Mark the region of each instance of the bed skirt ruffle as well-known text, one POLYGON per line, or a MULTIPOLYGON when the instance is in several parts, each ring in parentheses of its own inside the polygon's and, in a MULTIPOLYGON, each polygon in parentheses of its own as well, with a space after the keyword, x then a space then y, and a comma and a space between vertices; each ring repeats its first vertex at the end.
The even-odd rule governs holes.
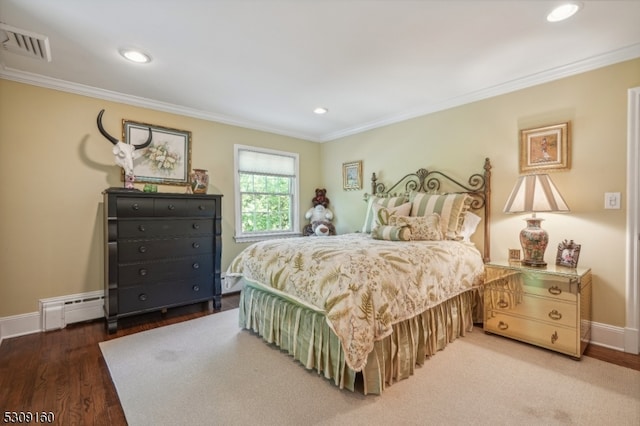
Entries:
MULTIPOLYGON (((323 313, 308 306, 302 306, 289 298, 273 293, 251 282, 244 280, 244 287, 241 293, 239 309, 240 326, 256 333, 266 341, 285 351, 306 368, 315 370, 340 388, 355 391, 357 372, 348 367, 338 338, 328 325, 323 313)), ((481 321, 481 288, 474 288, 450 299, 412 318, 394 325, 392 335, 376 342, 368 357, 366 367, 361 371, 363 394, 381 394, 385 387, 413 375, 416 366, 424 365, 426 358, 445 348, 448 343, 472 330, 474 322, 481 321)))

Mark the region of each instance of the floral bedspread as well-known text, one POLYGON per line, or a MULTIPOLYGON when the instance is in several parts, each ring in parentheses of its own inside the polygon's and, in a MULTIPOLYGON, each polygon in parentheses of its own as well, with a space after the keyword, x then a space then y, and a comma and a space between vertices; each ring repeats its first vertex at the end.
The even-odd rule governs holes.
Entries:
POLYGON ((227 276, 240 275, 249 280, 277 289, 324 311, 329 325, 341 341, 347 365, 356 371, 360 371, 366 363, 367 355, 373 348, 374 342, 392 333, 392 325, 410 318, 483 282, 484 267, 481 255, 473 245, 454 241, 432 241, 398 242, 372 239, 368 234, 355 233, 328 237, 303 237, 263 241, 249 246, 235 258, 227 271, 227 276))

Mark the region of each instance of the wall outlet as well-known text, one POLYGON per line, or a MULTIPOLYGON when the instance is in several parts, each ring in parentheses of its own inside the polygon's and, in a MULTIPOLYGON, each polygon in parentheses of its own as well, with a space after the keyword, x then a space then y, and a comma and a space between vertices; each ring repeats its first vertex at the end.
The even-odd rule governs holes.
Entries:
POLYGON ((621 193, 619 192, 606 192, 605 195, 604 204, 604 208, 607 209, 619 209, 622 207, 620 206, 621 200, 621 193))

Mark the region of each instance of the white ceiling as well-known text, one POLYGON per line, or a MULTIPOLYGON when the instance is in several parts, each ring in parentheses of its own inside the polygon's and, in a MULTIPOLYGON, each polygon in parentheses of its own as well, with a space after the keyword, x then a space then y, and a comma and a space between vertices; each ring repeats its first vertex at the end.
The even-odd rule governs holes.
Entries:
POLYGON ((640 56, 640 1, 582 1, 583 9, 565 23, 546 23, 545 16, 558 1, 366 0, 56 0, 0 0, 0 22, 49 37, 52 57, 51 63, 0 50, 0 77, 126 103, 322 142, 640 56), (138 47, 152 55, 152 62, 145 65, 126 63, 118 53, 120 47, 138 47), (311 111, 318 106, 329 107, 329 113, 320 117, 311 111))

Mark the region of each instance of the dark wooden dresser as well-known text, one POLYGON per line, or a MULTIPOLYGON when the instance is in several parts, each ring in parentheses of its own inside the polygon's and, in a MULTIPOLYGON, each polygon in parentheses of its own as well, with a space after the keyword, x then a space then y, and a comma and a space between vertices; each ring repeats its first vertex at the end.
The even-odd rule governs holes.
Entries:
POLYGON ((118 318, 151 311, 200 302, 207 302, 216 309, 221 308, 221 195, 199 195, 164 193, 149 193, 111 188, 104 191, 105 261, 105 314, 109 332, 116 332, 118 318))

